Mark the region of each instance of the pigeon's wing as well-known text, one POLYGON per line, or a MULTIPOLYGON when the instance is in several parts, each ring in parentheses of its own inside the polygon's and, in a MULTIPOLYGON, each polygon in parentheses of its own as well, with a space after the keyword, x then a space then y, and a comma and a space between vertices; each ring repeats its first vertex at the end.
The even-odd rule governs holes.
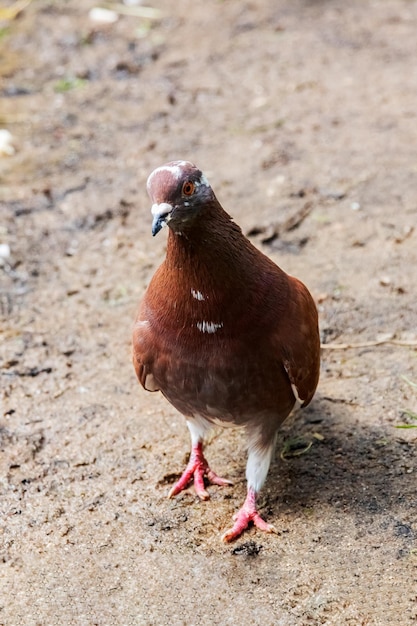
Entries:
POLYGON ((155 381, 152 370, 152 366, 154 361, 152 334, 149 322, 140 318, 140 313, 136 321, 133 332, 133 362, 137 377, 144 389, 150 391, 158 391, 159 388, 155 381))
POLYGON ((320 340, 318 326, 318 316, 315 304, 308 290, 298 279, 291 277, 291 301, 290 310, 286 322, 285 334, 286 338, 285 347, 283 354, 283 364, 286 370, 296 398, 303 406, 307 406, 311 400, 316 389, 319 377, 320 361, 320 340))

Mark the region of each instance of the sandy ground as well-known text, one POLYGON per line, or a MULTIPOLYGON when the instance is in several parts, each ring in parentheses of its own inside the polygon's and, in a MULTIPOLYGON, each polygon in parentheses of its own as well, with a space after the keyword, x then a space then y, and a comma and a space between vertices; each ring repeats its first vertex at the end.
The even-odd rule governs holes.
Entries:
POLYGON ((417 576, 416 431, 395 428, 409 419, 402 411, 416 410, 417 392, 402 377, 417 381, 416 280, 417 254, 417 2, 409 0, 259 1, 153 0, 152 7, 161 11, 160 20, 125 16, 106 26, 88 18, 93 2, 38 0, 0 29, 0 126, 13 133, 15 154, 0 158, 0 243, 11 247, 1 262, 0 561, 0 623, 4 625, 218 625, 253 624, 289 626, 411 625, 417 622, 417 576), (219 540, 245 495, 245 440, 241 431, 215 431, 206 453, 214 469, 234 480, 234 488, 210 487, 211 501, 200 503, 191 489, 171 501, 166 498, 170 485, 183 468, 190 445, 184 419, 157 394, 146 393, 137 385, 130 359, 130 335, 136 308, 147 282, 164 254, 166 232, 153 239, 145 179, 153 168, 176 157, 192 160, 206 173, 224 207, 272 260, 307 283, 318 303, 323 343, 355 343, 353 349, 323 349, 321 381, 312 406, 290 418, 280 432, 277 451, 260 503, 262 514, 280 530, 276 537, 252 529, 231 546, 219 540), (298 437, 311 448, 287 459, 283 452, 298 437), (371 345, 385 339, 408 342, 371 345))

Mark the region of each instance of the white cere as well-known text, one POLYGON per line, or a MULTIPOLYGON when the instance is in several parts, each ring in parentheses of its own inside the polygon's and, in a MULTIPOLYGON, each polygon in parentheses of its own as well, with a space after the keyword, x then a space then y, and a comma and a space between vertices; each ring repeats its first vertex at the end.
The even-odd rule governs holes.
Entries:
POLYGON ((191 288, 191 294, 193 297, 194 298, 199 301, 204 301, 205 299, 204 295, 199 291, 197 289, 197 291, 191 288))
POLYGON ((159 203, 161 204, 154 203, 151 208, 151 212, 154 217, 168 215, 173 209, 172 205, 168 203, 159 203))
POLYGON ((197 322, 196 327, 203 333, 205 333, 214 334, 218 329, 223 327, 223 323, 208 322, 204 321, 202 322, 197 322))

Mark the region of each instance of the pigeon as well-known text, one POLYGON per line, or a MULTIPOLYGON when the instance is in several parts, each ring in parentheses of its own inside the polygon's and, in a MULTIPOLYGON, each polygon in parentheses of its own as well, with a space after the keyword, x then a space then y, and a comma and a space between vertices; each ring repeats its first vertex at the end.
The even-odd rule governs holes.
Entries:
POLYGON ((152 235, 156 235, 164 226, 168 227, 166 258, 154 274, 143 297, 133 331, 133 361, 137 377, 145 390, 158 391, 185 417, 191 438, 191 454, 184 472, 168 493, 171 498, 194 483, 195 492, 202 501, 209 498, 206 483, 223 486, 233 484, 211 470, 204 454, 204 440, 214 425, 244 427, 247 436, 248 452, 246 471, 247 497, 235 516, 233 526, 223 534, 223 541, 234 541, 252 524, 262 531, 276 532, 274 526, 263 519, 257 508, 257 497, 266 479, 274 450, 278 429, 296 405, 304 407, 310 403, 318 384, 320 364, 320 344, 317 309, 310 293, 301 281, 287 274, 251 243, 217 199, 205 175, 191 162, 178 160, 154 169, 147 181, 147 188, 152 204, 152 235))

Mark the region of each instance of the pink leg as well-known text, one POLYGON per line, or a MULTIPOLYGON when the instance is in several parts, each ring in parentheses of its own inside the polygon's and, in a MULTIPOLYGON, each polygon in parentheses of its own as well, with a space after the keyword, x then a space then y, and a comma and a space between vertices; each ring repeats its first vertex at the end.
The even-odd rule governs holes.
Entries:
POLYGON ((169 498, 173 497, 186 488, 193 479, 195 490, 200 499, 205 500, 209 499, 209 494, 205 488, 204 483, 205 475, 210 483, 222 486, 227 485, 232 485, 231 481, 220 477, 211 470, 203 454, 203 442, 199 442, 192 446, 190 458, 186 468, 178 482, 172 487, 169 493, 169 498))
POLYGON ((235 514, 233 518, 235 521, 233 527, 224 533, 222 537, 223 541, 230 542, 238 538, 251 522, 260 530, 271 533, 276 532, 276 530, 273 525, 267 523, 259 514, 256 507, 256 492, 249 486, 246 499, 241 509, 235 514))

